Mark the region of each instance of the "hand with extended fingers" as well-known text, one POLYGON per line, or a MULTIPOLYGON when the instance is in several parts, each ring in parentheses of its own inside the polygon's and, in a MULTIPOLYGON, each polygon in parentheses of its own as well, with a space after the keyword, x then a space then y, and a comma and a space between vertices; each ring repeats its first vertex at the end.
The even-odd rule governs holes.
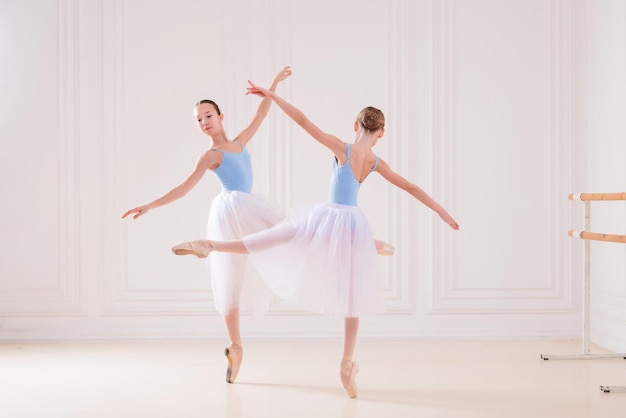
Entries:
POLYGON ((132 219, 136 219, 141 216, 148 212, 150 209, 149 205, 144 205, 132 209, 127 211, 123 216, 122 214, 122 219, 128 216, 128 215, 135 214, 132 219))
POLYGON ((246 95, 252 94, 261 97, 265 98, 266 97, 270 97, 274 94, 272 92, 262 87, 257 86, 249 80, 248 79, 248 83, 251 85, 247 89, 246 95))
POLYGON ((454 230, 459 230, 459 226, 457 222, 446 212, 441 214, 440 213, 440 218, 445 222, 451 226, 454 230))
POLYGON ((288 77, 292 75, 291 67, 289 66, 285 66, 275 77, 273 81, 277 83, 280 82, 284 80, 288 77))

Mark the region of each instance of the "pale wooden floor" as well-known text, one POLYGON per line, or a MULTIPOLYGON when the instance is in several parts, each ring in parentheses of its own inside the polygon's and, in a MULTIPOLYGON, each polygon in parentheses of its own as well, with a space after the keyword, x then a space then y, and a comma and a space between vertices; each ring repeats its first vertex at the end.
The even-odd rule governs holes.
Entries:
POLYGON ((237 384, 224 383, 225 362, 222 343, 202 341, 150 342, 97 342, 0 344, 0 417, 5 418, 209 418, 218 417, 282 418, 388 417, 505 418, 529 417, 538 418, 626 418, 626 393, 601 393, 598 385, 626 385, 626 360, 540 360, 540 354, 577 354, 581 351, 579 341, 471 341, 461 340, 371 341, 361 340, 357 349, 361 370, 358 376, 359 399, 348 399, 341 387, 338 376, 340 341, 264 342, 246 342, 245 358, 237 384))

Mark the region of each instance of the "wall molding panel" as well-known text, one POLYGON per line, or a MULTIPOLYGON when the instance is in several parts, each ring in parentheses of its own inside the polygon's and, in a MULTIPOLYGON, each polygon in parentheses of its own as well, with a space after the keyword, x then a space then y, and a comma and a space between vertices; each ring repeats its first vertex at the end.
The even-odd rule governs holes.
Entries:
MULTIPOLYGON (((551 228, 543 239, 550 241, 551 264, 541 286, 531 287, 466 287, 459 280, 459 258, 463 251, 451 232, 433 234, 432 246, 436 248, 434 262, 434 277, 440 278, 433 284, 430 314, 491 313, 575 313, 575 303, 572 297, 569 262, 567 247, 567 236, 563 232, 568 218, 563 219, 562 213, 567 213, 568 180, 570 171, 570 137, 571 91, 570 72, 571 28, 569 24, 571 12, 566 1, 554 1, 547 4, 547 11, 551 16, 550 39, 545 41, 550 45, 551 73, 544 76, 549 79, 551 108, 548 149, 538 151, 550 156, 550 166, 559 168, 551 171, 547 190, 537 192, 536 200, 548 195, 551 228)), ((458 189, 457 180, 461 174, 454 170, 458 165, 455 152, 458 146, 458 84, 457 41, 458 37, 456 20, 464 17, 457 10, 458 3, 452 0, 436 2, 434 17, 436 30, 434 34, 433 86, 435 90, 433 101, 435 132, 433 136, 434 161, 440 162, 435 181, 436 194, 444 197, 453 213, 456 207, 454 195, 449 191, 458 189)))
MULTIPOLYGON (((125 190, 127 173, 117 168, 127 166, 126 149, 128 138, 126 131, 128 125, 127 116, 132 110, 126 108, 127 99, 125 95, 127 61, 125 59, 126 54, 131 53, 125 46, 125 26, 137 23, 128 21, 125 12, 125 2, 120 0, 104 3, 103 15, 104 27, 104 73, 103 92, 105 115, 104 120, 114 122, 105 129, 103 149, 104 184, 103 189, 104 202, 110 202, 109 207, 105 208, 105 213, 114 213, 119 207, 120 191, 125 190)), ((125 316, 139 316, 160 315, 175 316, 216 315, 211 291, 203 288, 192 288, 187 290, 143 287, 134 283, 127 269, 129 255, 126 228, 114 218, 114 222, 104 220, 104 230, 112 232, 106 238, 105 248, 118 250, 109 256, 108 268, 104 279, 102 307, 104 315, 125 316)))
MULTIPOLYGON (((387 88, 388 94, 386 108, 387 125, 392 126, 394 138, 417 138, 415 127, 407 122, 416 111, 416 105, 411 92, 415 91, 416 80, 412 77, 417 68, 416 55, 418 44, 413 21, 417 15, 416 3, 411 1, 387 2, 388 27, 387 40, 387 88)), ((409 257, 409 250, 413 248, 406 226, 409 222, 409 199, 413 199, 407 193, 389 184, 385 184, 385 192, 388 237, 396 248, 397 253, 384 263, 386 268, 385 313, 392 314, 411 314, 417 310, 416 301, 412 296, 415 292, 416 283, 406 261, 409 257)), ((393 162, 394 169, 401 173, 407 173, 411 164, 411 157, 416 154, 409 141, 394 141, 392 147, 390 141, 382 141, 379 147, 384 147, 389 160, 393 162)))
MULTIPOLYGON (((57 207, 52 208, 58 215, 58 222, 55 228, 58 232, 56 248, 51 249, 57 252, 58 270, 49 272, 55 278, 47 281, 56 284, 50 287, 46 286, 27 289, 21 288, 5 288, 0 293, 0 316, 33 316, 82 315, 80 264, 80 241, 78 235, 80 220, 78 216, 80 192, 78 181, 80 174, 79 167, 78 108, 78 89, 77 76, 79 69, 78 44, 78 2, 74 0, 58 0, 57 5, 57 15, 54 23, 57 30, 56 39, 50 39, 50 48, 58 52, 56 58, 57 67, 50 69, 58 74, 58 99, 56 117, 59 131, 53 133, 57 152, 55 156, 57 172, 53 174, 58 178, 57 207)), ((20 279, 15 277, 16 282, 20 279)))

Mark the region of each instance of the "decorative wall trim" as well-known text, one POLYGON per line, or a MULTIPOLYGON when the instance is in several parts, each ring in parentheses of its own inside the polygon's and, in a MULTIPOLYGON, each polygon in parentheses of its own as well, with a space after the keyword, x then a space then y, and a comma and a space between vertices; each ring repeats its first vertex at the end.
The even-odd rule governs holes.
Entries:
MULTIPOLYGON (((569 212, 566 206, 569 181, 571 148, 570 139, 571 111, 571 12, 568 0, 552 0, 548 7, 551 14, 551 92, 552 124, 547 152, 550 156, 552 167, 560 167, 558 172, 553 171, 549 181, 550 218, 552 227, 546 239, 550 241, 551 260, 550 277, 545 287, 512 289, 464 288, 458 285, 458 248, 450 230, 443 233, 439 225, 433 236, 433 276, 437 279, 433 282, 430 313, 460 314, 465 313, 569 313, 575 310, 572 294, 570 260, 564 231, 569 220, 561 215, 569 212)), ((456 0, 444 0, 434 3, 433 14, 433 112, 433 161, 437 162, 434 184, 437 196, 443 196, 443 203, 454 213, 455 203, 452 191, 456 189, 455 180, 460 173, 455 172, 456 124, 455 120, 457 87, 455 76, 456 38, 454 20, 456 11, 456 0)))
MULTIPOLYGON (((268 117, 269 135, 271 140, 267 142, 264 167, 267 168, 266 177, 269 183, 268 188, 268 194, 271 201, 282 207, 285 211, 294 206, 293 186, 293 151, 291 138, 294 138, 294 123, 285 117, 279 118, 275 117, 276 113, 271 112, 268 117)), ((288 0, 271 1, 269 14, 270 24, 270 49, 269 54, 271 66, 269 70, 272 77, 279 68, 285 65, 289 65, 292 61, 292 44, 291 40, 293 36, 291 24, 292 2, 288 0)), ((291 83, 287 82, 280 86, 281 95, 287 100, 291 99, 291 83)))
MULTIPOLYGON (((118 200, 124 195, 126 174, 125 131, 126 122, 125 95, 125 31, 125 0, 103 1, 103 80, 102 87, 104 128, 102 149, 103 163, 103 178, 102 191, 104 208, 103 213, 114 213, 122 206, 118 200)), ((215 314, 212 292, 203 289, 178 290, 174 289, 139 289, 131 285, 127 269, 128 258, 126 230, 121 223, 111 224, 110 220, 102 219, 105 257, 103 280, 102 307, 104 315, 147 316, 156 314, 170 316, 215 314)))
MULTIPOLYGON (((417 81, 414 75, 417 71, 417 36, 414 22, 418 12, 414 1, 395 1, 387 3, 388 28, 387 39, 387 88, 388 93, 387 110, 387 118, 394 127, 394 137, 405 139, 394 141, 392 147, 388 141, 382 141, 379 146, 385 147, 389 160, 393 162, 394 170, 400 173, 409 173, 416 144, 407 138, 417 138, 417 130, 414 124, 407 122, 414 119, 413 115, 417 113, 417 106, 414 99, 417 81)), ((411 257, 408 251, 412 249, 407 227, 410 223, 409 210, 409 200, 413 199, 405 191, 389 184, 385 186, 386 194, 387 229, 389 233, 389 240, 395 245, 397 253, 386 262, 385 314, 413 314, 416 309, 415 291, 416 281, 409 270, 411 257)))
POLYGON ((56 286, 51 288, 21 289, 4 289, 0 295, 0 310, 3 316, 24 316, 81 315, 80 258, 80 219, 79 215, 80 189, 79 180, 80 168, 79 125, 79 43, 78 0, 58 0, 57 5, 57 39, 49 41, 56 44, 58 54, 57 58, 58 88, 58 130, 56 134, 57 154, 58 212, 58 254, 59 266, 58 271, 50 273, 56 275, 56 286))

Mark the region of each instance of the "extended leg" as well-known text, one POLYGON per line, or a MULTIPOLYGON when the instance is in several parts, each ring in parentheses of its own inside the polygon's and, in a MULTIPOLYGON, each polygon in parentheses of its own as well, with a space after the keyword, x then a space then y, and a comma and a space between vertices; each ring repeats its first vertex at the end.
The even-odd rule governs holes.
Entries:
POLYGON ((242 240, 221 241, 207 240, 199 240, 180 243, 172 247, 172 252, 177 255, 195 255, 200 258, 205 258, 213 251, 241 254, 249 254, 248 247, 259 250, 270 248, 277 245, 283 244, 291 239, 296 232, 296 226, 290 223, 284 222, 269 229, 253 234, 249 235, 245 238, 246 243, 242 240))
POLYGON ((172 252, 177 255, 194 255, 200 258, 206 258, 210 252, 215 251, 242 254, 246 254, 249 252, 241 240, 227 241, 219 241, 197 240, 195 241, 191 241, 180 243, 172 247, 172 252))

